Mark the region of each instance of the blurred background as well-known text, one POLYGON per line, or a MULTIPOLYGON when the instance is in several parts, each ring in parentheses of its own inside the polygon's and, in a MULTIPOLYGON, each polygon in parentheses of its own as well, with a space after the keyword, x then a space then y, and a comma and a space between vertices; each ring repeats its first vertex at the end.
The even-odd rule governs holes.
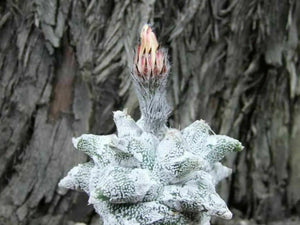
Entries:
POLYGON ((133 51, 138 42, 140 28, 145 23, 150 23, 163 46, 168 49, 172 67, 168 85, 168 96, 174 109, 168 123, 171 127, 181 128, 198 119, 205 119, 217 133, 224 134, 240 139, 246 149, 241 153, 227 157, 224 163, 233 169, 233 175, 217 188, 235 215, 232 221, 214 221, 213 224, 236 225, 299 225, 300 205, 300 51, 299 39, 300 23, 300 1, 294 0, 122 0, 0 0, 0 225, 69 225, 80 224, 95 225, 100 223, 91 206, 87 206, 87 194, 72 191, 64 192, 58 189, 57 183, 74 165, 88 160, 86 156, 73 150, 70 138, 84 133, 107 134, 115 131, 111 112, 125 107, 136 120, 139 116, 138 103, 131 83, 128 66, 133 57, 133 51))

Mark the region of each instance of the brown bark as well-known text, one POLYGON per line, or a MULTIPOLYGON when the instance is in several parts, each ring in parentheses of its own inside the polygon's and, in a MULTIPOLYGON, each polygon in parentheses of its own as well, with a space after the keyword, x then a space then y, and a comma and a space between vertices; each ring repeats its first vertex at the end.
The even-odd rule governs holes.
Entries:
POLYGON ((225 164, 234 168, 234 175, 218 188, 235 213, 236 218, 251 219, 253 224, 292 224, 291 218, 300 214, 300 150, 300 76, 299 46, 300 4, 295 0, 194 0, 146 1, 126 0, 122 1, 104 0, 5 0, 0 3, 0 225, 23 224, 71 224, 78 221, 93 224, 98 223, 92 208, 87 206, 86 194, 69 191, 65 193, 58 189, 57 184, 70 168, 78 163, 88 160, 85 156, 72 150, 71 137, 86 133, 104 134, 113 132, 112 111, 125 107, 136 119, 139 115, 137 101, 131 82, 128 69, 138 37, 138 31, 144 23, 150 22, 164 45, 169 51, 172 68, 169 83, 169 97, 174 109, 168 124, 174 127, 183 127, 197 119, 205 119, 217 133, 226 134, 241 140, 246 147, 244 152, 227 158, 225 164))

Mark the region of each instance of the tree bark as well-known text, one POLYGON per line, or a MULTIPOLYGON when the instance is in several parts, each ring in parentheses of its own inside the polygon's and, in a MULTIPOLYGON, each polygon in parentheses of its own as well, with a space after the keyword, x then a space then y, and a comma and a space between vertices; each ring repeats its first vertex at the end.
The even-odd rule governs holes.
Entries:
POLYGON ((105 134, 114 132, 112 111, 126 107, 136 120, 139 116, 137 100, 130 79, 129 70, 140 29, 144 23, 151 23, 163 45, 168 48, 172 67, 169 78, 168 95, 174 109, 168 124, 175 128, 183 127, 200 118, 206 120, 217 133, 225 134, 240 139, 246 148, 242 153, 227 157, 225 164, 234 169, 232 177, 222 183, 219 189, 235 214, 234 221, 225 224, 238 224, 242 219, 249 224, 293 224, 300 212, 300 103, 300 63, 299 58, 300 2, 296 0, 176 0, 148 1, 126 0, 122 1, 104 0, 5 0, 0 3, 0 225, 20 224, 47 225, 61 224, 70 225, 79 222, 97 225, 98 218, 87 204, 86 194, 70 191, 66 193, 57 188, 57 183, 74 165, 87 160, 86 156, 74 151, 71 142, 71 137, 84 133, 105 134))

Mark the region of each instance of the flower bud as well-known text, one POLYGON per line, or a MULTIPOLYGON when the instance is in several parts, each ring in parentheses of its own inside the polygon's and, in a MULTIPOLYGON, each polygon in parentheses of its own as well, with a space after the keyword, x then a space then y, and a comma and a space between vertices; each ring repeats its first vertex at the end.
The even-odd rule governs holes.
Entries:
POLYGON ((149 132, 155 134, 159 138, 163 138, 166 128, 166 122, 171 111, 166 95, 166 88, 169 66, 167 58, 167 52, 159 46, 157 39, 150 26, 146 24, 143 27, 140 36, 140 44, 137 46, 131 76, 136 90, 141 112, 141 119, 136 123, 141 127, 143 131, 149 132))
POLYGON ((167 56, 166 52, 162 49, 160 49, 157 39, 150 26, 146 24, 143 26, 140 37, 140 45, 137 46, 136 53, 134 61, 135 68, 134 69, 135 74, 140 77, 147 78, 155 77, 163 75, 167 73, 167 56))

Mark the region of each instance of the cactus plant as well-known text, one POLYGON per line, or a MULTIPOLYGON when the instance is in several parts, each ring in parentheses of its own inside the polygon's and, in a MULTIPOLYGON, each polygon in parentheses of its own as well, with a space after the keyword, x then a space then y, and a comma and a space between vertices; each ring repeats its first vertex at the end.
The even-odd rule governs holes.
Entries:
POLYGON ((59 186, 71 189, 81 189, 89 195, 89 203, 93 205, 96 211, 102 218, 104 225, 192 224, 209 225, 211 216, 216 216, 226 219, 230 219, 232 215, 225 203, 217 193, 215 187, 218 182, 231 174, 231 169, 224 166, 219 162, 227 153, 240 151, 244 148, 239 141, 223 135, 216 135, 205 121, 199 119, 180 131, 166 126, 166 122, 171 111, 166 98, 166 84, 169 68, 166 51, 159 46, 155 35, 149 25, 142 27, 141 42, 137 47, 131 75, 136 89, 141 111, 141 118, 136 122, 127 114, 126 110, 114 112, 114 120, 117 130, 117 134, 101 135, 84 134, 77 138, 73 138, 73 144, 76 149, 85 153, 91 158, 90 162, 80 164, 69 171, 66 177, 60 181, 59 186))

